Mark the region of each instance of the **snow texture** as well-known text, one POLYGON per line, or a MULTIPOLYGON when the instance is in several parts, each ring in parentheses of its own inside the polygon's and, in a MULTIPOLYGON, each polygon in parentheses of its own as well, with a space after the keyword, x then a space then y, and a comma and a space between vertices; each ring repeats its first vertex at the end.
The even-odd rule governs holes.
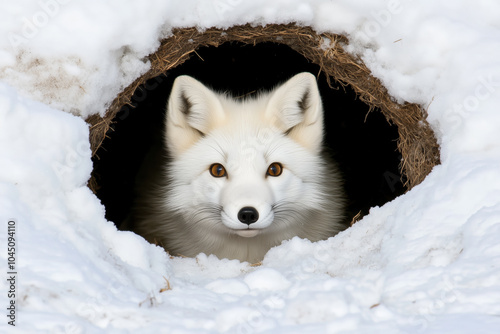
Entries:
MULTIPOLYGON (((417 1, 391 0, 277 1, 207 0, 174 1, 22 0, 2 3, 0 17, 0 219, 2 223, 0 261, 7 276, 7 221, 15 221, 17 246, 16 329, 9 325, 6 316, 0 323, 1 333, 411 333, 500 333, 500 109, 500 3, 496 0, 425 0, 417 1), (228 27, 249 22, 255 25, 295 22, 323 31, 346 34, 350 39, 349 52, 360 56, 375 75, 385 84, 394 99, 419 103, 427 108, 429 121, 439 140, 442 161, 420 185, 385 206, 373 208, 364 219, 332 239, 314 243, 296 238, 270 250, 260 267, 201 254, 196 258, 169 258, 163 250, 130 233, 117 231, 113 223, 104 220, 104 208, 86 186, 92 167, 85 116, 104 112, 114 97, 151 65, 145 59, 175 27, 228 27)), ((0 304, 7 316, 9 281, 2 279, 0 285, 0 304)))

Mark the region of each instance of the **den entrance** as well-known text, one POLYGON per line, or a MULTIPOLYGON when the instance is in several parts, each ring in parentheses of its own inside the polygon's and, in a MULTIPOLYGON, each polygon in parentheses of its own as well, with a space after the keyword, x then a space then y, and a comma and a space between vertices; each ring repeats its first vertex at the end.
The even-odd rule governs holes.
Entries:
POLYGON ((298 73, 306 71, 316 75, 323 101, 325 117, 325 142, 328 152, 343 174, 345 190, 349 198, 348 217, 349 222, 359 211, 364 216, 372 206, 380 206, 405 192, 400 168, 402 158, 397 145, 399 136, 397 127, 388 123, 384 115, 377 109, 370 110, 369 106, 358 99, 354 91, 348 86, 342 86, 332 78, 330 85, 320 67, 287 46, 269 42, 253 45, 229 42, 216 47, 200 47, 187 61, 164 74, 150 79, 136 90, 131 99, 131 105, 124 105, 116 115, 104 141, 94 155, 94 178, 97 185, 95 191, 106 208, 106 218, 119 225, 126 217, 133 199, 133 184, 135 175, 149 146, 161 140, 165 107, 173 81, 177 76, 185 74, 192 76, 216 90, 228 92, 235 97, 251 96, 261 89, 268 90, 298 73))

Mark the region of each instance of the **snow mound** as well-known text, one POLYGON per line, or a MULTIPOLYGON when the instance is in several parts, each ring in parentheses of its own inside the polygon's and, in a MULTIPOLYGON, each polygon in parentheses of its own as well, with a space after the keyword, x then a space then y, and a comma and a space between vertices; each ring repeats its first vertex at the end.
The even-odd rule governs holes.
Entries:
MULTIPOLYGON (((500 329, 500 140, 500 60, 500 4, 492 0, 477 2, 465 0, 452 4, 444 0, 432 1, 345 1, 251 1, 229 0, 176 2, 172 1, 113 1, 27 0, 2 4, 0 57, 0 218, 4 231, 0 232, 3 246, 7 244, 8 226, 15 225, 17 278, 14 298, 3 292, 0 299, 5 311, 13 299, 16 306, 16 329, 11 327, 8 316, 1 323, 2 332, 37 333, 158 333, 419 333, 497 333, 500 329), (270 250, 260 267, 201 254, 195 259, 171 258, 160 248, 131 233, 117 231, 113 223, 104 220, 104 208, 86 186, 92 167, 87 125, 81 118, 103 112, 119 91, 148 69, 146 58, 175 27, 229 27, 236 24, 290 23, 309 25, 317 30, 344 34, 350 38, 349 52, 358 55, 385 85, 395 100, 419 103, 427 107, 429 121, 439 139, 442 163, 418 187, 384 206, 373 208, 368 216, 334 238, 314 243, 296 238, 270 250)), ((5 249, 0 255, 7 276, 8 253, 5 249)), ((2 292, 11 289, 6 279, 1 282, 2 292)))

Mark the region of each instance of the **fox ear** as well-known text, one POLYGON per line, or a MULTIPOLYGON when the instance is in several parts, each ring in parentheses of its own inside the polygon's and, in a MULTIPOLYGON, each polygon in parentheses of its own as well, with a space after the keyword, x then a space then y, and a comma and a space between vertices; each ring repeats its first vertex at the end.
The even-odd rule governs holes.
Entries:
POLYGON ((304 72, 296 75, 275 90, 271 95, 266 111, 266 116, 272 124, 285 134, 306 148, 316 152, 321 150, 323 135, 323 117, 322 104, 315 77, 312 74, 304 72))
POLYGON ((166 126, 166 130, 167 146, 171 154, 178 155, 195 143, 209 131, 211 130, 216 123, 221 121, 224 117, 224 113, 219 98, 216 94, 201 83, 192 77, 183 75, 176 78, 174 82, 169 100, 167 105, 166 126))

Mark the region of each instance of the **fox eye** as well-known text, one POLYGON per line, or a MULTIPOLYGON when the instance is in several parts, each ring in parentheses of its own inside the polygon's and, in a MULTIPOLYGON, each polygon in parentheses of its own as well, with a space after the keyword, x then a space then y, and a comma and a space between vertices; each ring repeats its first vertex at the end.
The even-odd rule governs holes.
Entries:
POLYGON ((218 163, 213 163, 209 168, 210 174, 214 177, 220 178, 221 177, 227 176, 227 174, 225 168, 222 164, 218 163))
POLYGON ((275 177, 280 176, 283 170, 281 163, 275 162, 274 162, 268 167, 267 174, 267 175, 275 177))

